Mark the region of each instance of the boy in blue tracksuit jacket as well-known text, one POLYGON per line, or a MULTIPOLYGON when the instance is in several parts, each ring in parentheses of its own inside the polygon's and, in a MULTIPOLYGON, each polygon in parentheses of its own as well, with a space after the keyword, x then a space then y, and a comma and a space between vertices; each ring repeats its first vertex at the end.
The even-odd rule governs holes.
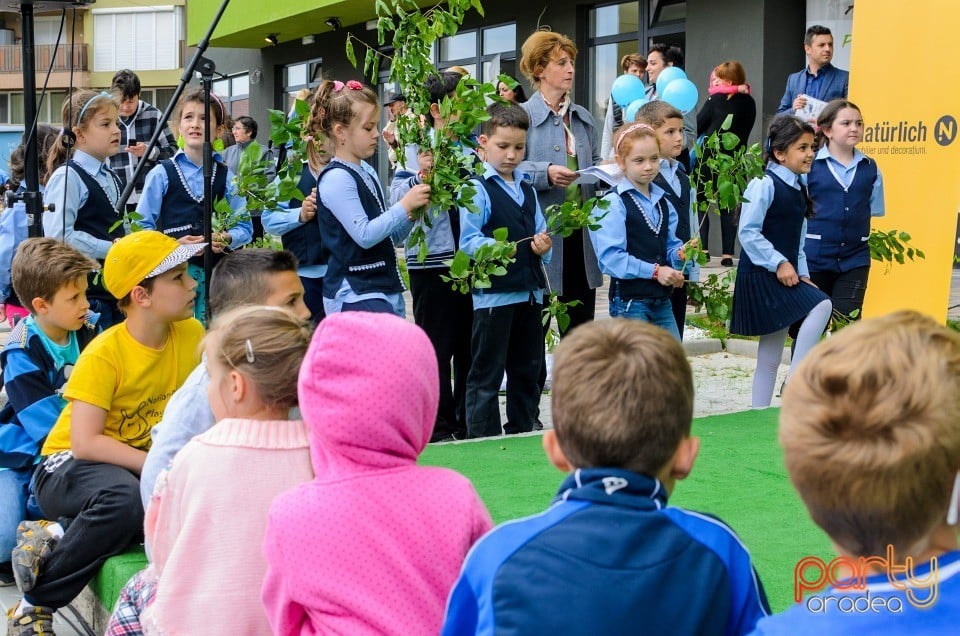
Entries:
POLYGON ((556 348, 553 381, 554 430, 544 433, 543 446, 552 464, 570 474, 562 484, 554 504, 543 514, 507 523, 490 532, 472 548, 449 598, 442 634, 623 634, 732 635, 749 633, 770 609, 746 548, 730 528, 714 517, 666 505, 676 481, 689 475, 700 445, 698 439, 690 436, 693 398, 692 374, 680 343, 665 330, 639 320, 615 319, 584 325, 572 331, 556 348))
POLYGON ((29 515, 37 517, 39 510, 27 506, 30 481, 42 444, 66 403, 60 392, 80 352, 96 334, 95 322, 98 316, 89 311, 89 303, 86 298, 87 276, 98 264, 66 244, 51 238, 34 238, 22 242, 11 265, 12 284, 30 315, 16 325, 0 355, 0 365, 3 369, 2 386, 6 389, 8 401, 0 413, 0 581, 12 580, 10 556, 16 541, 17 525, 29 515))

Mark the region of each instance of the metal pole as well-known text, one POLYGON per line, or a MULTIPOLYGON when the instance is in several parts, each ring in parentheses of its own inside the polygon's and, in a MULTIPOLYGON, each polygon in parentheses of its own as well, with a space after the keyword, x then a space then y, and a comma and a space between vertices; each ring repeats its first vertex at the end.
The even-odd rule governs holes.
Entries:
POLYGON ((213 170, 211 118, 210 103, 213 75, 215 71, 215 64, 207 58, 200 58, 198 67, 202 80, 204 115, 203 170, 203 199, 204 241, 208 244, 203 253, 204 283, 204 292, 206 300, 204 314, 205 322, 209 325, 210 319, 209 288, 213 265, 212 236, 213 201, 213 189, 212 176, 213 170))
POLYGON ((25 155, 24 176, 25 190, 23 198, 26 209, 28 237, 39 237, 43 235, 43 229, 41 221, 42 201, 39 190, 39 169, 35 130, 31 125, 36 115, 36 88, 34 46, 34 9, 32 3, 24 2, 21 4, 22 60, 22 67, 24 94, 24 122, 28 127, 25 142, 25 155))

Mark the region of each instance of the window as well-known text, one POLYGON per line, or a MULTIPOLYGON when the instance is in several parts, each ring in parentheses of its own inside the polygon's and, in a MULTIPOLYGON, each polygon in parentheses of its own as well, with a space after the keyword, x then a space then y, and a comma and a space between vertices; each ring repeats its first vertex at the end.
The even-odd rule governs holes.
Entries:
POLYGON ((224 104, 227 114, 233 117, 245 116, 249 114, 249 75, 246 73, 213 82, 212 89, 224 104))
MULTIPOLYGON (((23 91, 3 94, 0 100, 0 122, 5 122, 11 124, 26 125, 24 110, 24 96, 23 91)), ((42 103, 40 103, 40 93, 37 94, 38 122, 59 125, 61 121, 61 112, 66 93, 62 92, 48 91, 45 96, 42 103)))
MULTIPOLYGON (((60 31, 61 16, 37 16, 34 20, 34 45, 55 45, 60 31)), ((70 34, 70 21, 66 20, 64 26, 64 33, 61 39, 61 44, 65 44, 69 40, 70 34)))
POLYGON ((184 33, 182 7, 154 7, 92 10, 94 23, 93 70, 99 72, 127 68, 134 70, 160 70, 181 68, 180 49, 184 33))
POLYGON ((680 45, 681 49, 685 43, 686 2, 682 0, 641 0, 597 7, 589 11, 588 40, 589 64, 589 109, 599 123, 604 120, 612 83, 621 72, 620 61, 624 55, 639 52, 645 56, 650 44, 657 42, 680 45))
POLYGON ((516 23, 510 23, 501 25, 476 30, 463 32, 440 39, 438 69, 442 70, 455 66, 460 66, 466 69, 468 73, 475 76, 478 68, 482 69, 482 77, 477 78, 483 81, 493 81, 502 71, 515 76, 516 44, 516 23), (498 59, 499 67, 493 68, 498 59))
MULTIPOLYGON (((297 93, 304 89, 313 89, 317 87, 322 79, 322 58, 316 58, 283 67, 283 103, 280 107, 288 110, 292 109, 297 93)), ((247 78, 247 92, 249 87, 249 82, 247 78)))

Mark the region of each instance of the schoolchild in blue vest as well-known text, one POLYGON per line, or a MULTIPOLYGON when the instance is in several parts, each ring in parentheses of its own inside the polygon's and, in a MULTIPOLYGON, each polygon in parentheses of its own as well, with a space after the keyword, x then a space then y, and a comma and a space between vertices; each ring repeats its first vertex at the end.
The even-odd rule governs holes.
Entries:
MULTIPOLYGON (((158 230, 184 244, 204 243, 204 192, 203 165, 204 117, 203 92, 199 88, 184 92, 172 117, 179 132, 178 145, 181 149, 170 159, 163 160, 148 173, 136 211, 142 218, 139 222, 143 229, 158 230)), ((214 201, 224 197, 233 212, 232 227, 224 231, 213 233, 214 265, 225 251, 238 249, 252 240, 253 228, 244 199, 236 194, 234 175, 229 171, 219 152, 215 152, 212 179, 212 192, 214 201)), ((202 252, 189 260, 188 271, 197 283, 194 316, 204 321, 206 312, 203 257, 202 252)), ((222 102, 211 94, 211 136, 216 137, 223 129, 225 114, 222 102)))
MULTIPOLYGON (((107 165, 107 159, 118 152, 120 136, 117 105, 114 96, 108 93, 83 90, 75 93, 63 103, 62 113, 64 128, 52 147, 47 160, 49 178, 44 193, 44 204, 52 207, 52 211, 43 214, 44 235, 64 241, 85 255, 102 263, 112 243, 125 234, 122 216, 115 210, 121 190, 120 181, 107 165)), ((100 315, 100 327, 105 329, 123 320, 115 299, 106 290, 95 275, 91 277, 87 295, 92 311, 100 315)))
MULTIPOLYGON (((466 437, 466 385, 472 361, 471 345, 473 308, 471 297, 454 289, 441 278, 449 272, 448 261, 454 257, 460 237, 460 211, 454 206, 447 211, 431 207, 417 223, 425 232, 426 254, 422 263, 419 254, 420 246, 408 238, 406 248, 406 260, 413 303, 414 320, 428 335, 437 354, 440 389, 439 407, 431 442, 462 438, 466 437)), ((428 77, 427 84, 431 99, 430 110, 424 115, 431 126, 431 139, 444 134, 449 118, 441 117, 439 105, 443 98, 454 93, 462 75, 450 72, 428 77)), ((414 186, 421 183, 432 166, 432 155, 429 151, 418 156, 419 173, 403 177, 404 171, 398 171, 391 186, 391 200, 396 202, 414 186)), ((461 145, 460 149, 469 167, 461 170, 464 181, 473 176, 475 170, 481 170, 482 161, 472 148, 461 145)))
POLYGON ((796 340, 795 351, 789 374, 818 341, 831 315, 832 306, 828 297, 811 282, 803 247, 810 205, 802 175, 809 172, 814 156, 814 132, 810 125, 791 115, 780 115, 771 122, 766 143, 767 170, 765 176, 751 181, 745 190, 738 236, 742 249, 736 277, 730 331, 735 334, 760 337, 752 394, 752 407, 769 407, 789 325, 804 318, 796 340))
POLYGON ((322 243, 329 253, 323 284, 324 307, 327 314, 343 311, 368 311, 406 315, 402 293, 404 286, 397 263, 395 245, 407 238, 419 210, 429 202, 430 186, 425 184, 416 185, 394 205, 388 207, 376 171, 364 161, 375 152, 379 139, 379 104, 373 91, 354 80, 344 82, 325 80, 317 89, 314 109, 319 129, 332 148, 334 157, 320 176, 317 185, 317 212, 322 243))
MULTIPOLYGON (((296 255, 298 263, 297 273, 304 288, 304 302, 311 313, 312 320, 316 325, 325 315, 323 297, 323 279, 327 269, 328 252, 323 246, 317 214, 317 182, 319 176, 329 163, 331 156, 322 137, 317 129, 307 141, 307 156, 304 161, 298 187, 300 195, 286 202, 279 202, 278 209, 264 211, 261 217, 265 230, 273 235, 280 236, 283 247, 296 255)), ((318 126, 315 107, 306 126, 308 131, 318 126)))
MULTIPOLYGON (((872 217, 883 216, 885 212, 883 181, 876 163, 855 148, 863 137, 863 121, 859 108, 847 100, 833 100, 825 107, 818 119, 820 147, 813 162, 807 181, 814 215, 808 222, 804 247, 811 280, 831 298, 835 313, 858 320, 863 304, 871 263, 868 241, 872 217)), ((792 336, 800 325, 791 327, 792 336)))
MULTIPOLYGON (((677 159, 683 151, 683 114, 673 106, 661 100, 656 100, 646 104, 637 112, 636 121, 648 124, 655 130, 660 147, 660 170, 653 183, 661 187, 666 198, 677 212, 678 217, 676 232, 677 238, 686 245, 696 233, 698 226, 698 219, 695 208, 695 194, 692 190, 689 177, 682 163, 677 159)), ((687 305, 687 290, 685 285, 673 289, 671 296, 671 304, 681 342, 683 338, 687 305)), ((685 281, 699 281, 699 266, 694 262, 684 264, 683 270, 685 281)))
POLYGON ((600 221, 600 228, 589 232, 597 255, 601 271, 611 276, 609 296, 611 317, 622 317, 648 321, 666 330, 676 339, 680 339, 670 297, 674 289, 684 284, 684 277, 681 271, 682 245, 676 234, 679 216, 664 194, 664 190, 653 182, 659 171, 660 159, 659 143, 654 129, 646 123, 633 123, 618 134, 614 150, 617 163, 625 177, 604 199, 609 203, 606 214, 600 221))
POLYGON ((520 106, 495 104, 489 107, 490 120, 484 122, 479 140, 486 157, 483 176, 475 178, 476 193, 471 202, 477 211, 472 212, 460 201, 460 249, 471 256, 483 245, 494 242, 493 233, 497 228, 506 228, 508 241, 517 242, 513 263, 507 266, 505 275, 491 277, 491 288, 475 289, 472 295, 474 313, 472 332, 473 363, 467 379, 466 399, 467 433, 469 437, 500 436, 499 390, 505 371, 507 378, 506 411, 507 421, 502 430, 508 434, 532 431, 537 421, 540 393, 539 377, 544 356, 544 337, 541 318, 546 282, 544 266, 550 260, 552 242, 546 232, 546 223, 535 193, 526 175, 517 169, 525 154, 529 116, 520 106))
POLYGON ((770 610, 748 550, 732 529, 717 518, 669 504, 676 486, 692 472, 700 441, 691 435, 694 379, 681 344, 663 330, 641 321, 616 319, 590 322, 571 331, 556 348, 553 381, 554 428, 544 433, 542 443, 549 461, 566 475, 552 504, 541 514, 507 522, 489 532, 472 547, 448 600, 441 636, 476 634, 544 634, 552 636, 635 634, 735 636, 748 634, 770 610))

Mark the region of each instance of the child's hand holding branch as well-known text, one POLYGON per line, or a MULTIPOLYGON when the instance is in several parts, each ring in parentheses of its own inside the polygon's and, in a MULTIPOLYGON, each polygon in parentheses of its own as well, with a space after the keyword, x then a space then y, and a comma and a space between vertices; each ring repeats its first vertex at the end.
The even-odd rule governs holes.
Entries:
POLYGON ((552 245, 552 241, 549 235, 545 232, 541 232, 541 233, 534 235, 531 240, 531 249, 536 255, 541 256, 551 249, 552 245))

